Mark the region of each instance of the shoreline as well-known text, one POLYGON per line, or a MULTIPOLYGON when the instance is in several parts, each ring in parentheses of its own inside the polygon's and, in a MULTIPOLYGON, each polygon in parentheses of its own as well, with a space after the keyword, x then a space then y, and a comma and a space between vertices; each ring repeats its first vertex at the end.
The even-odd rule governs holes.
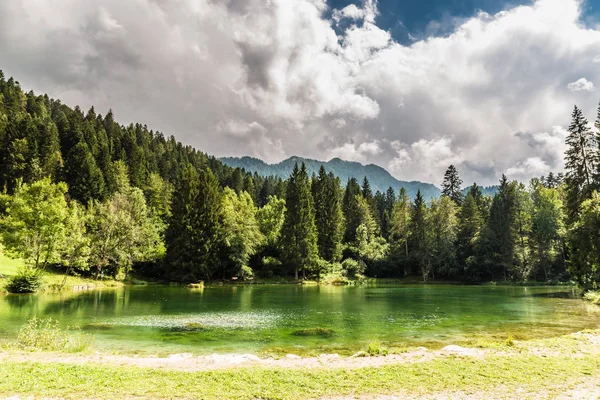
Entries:
POLYGON ((482 360, 491 357, 509 357, 517 355, 529 354, 542 357, 556 356, 561 344, 579 342, 598 348, 594 352, 600 356, 600 329, 597 330, 577 332, 552 338, 517 341, 505 341, 491 342, 484 346, 469 347, 453 344, 447 345, 439 350, 417 347, 404 352, 385 355, 369 355, 362 350, 351 356, 342 356, 336 353, 330 354, 325 353, 317 356, 301 356, 294 354, 287 354, 281 357, 260 357, 254 354, 230 353, 203 355, 194 355, 190 353, 173 353, 165 356, 151 355, 130 355, 97 351, 93 352, 75 353, 0 349, 0 362, 33 362, 83 365, 92 364, 111 366, 131 366, 154 369, 167 369, 190 372, 224 369, 251 368, 259 367, 285 369, 320 368, 355 369, 431 361, 436 359, 459 358, 468 358, 482 360))
POLYGON ((597 398, 600 394, 600 330, 578 332, 557 338, 499 344, 489 348, 461 348, 454 346, 438 351, 419 349, 399 355, 368 357, 343 357, 325 356, 304 358, 258 359, 242 355, 191 357, 185 354, 177 354, 162 358, 87 354, 0 351, 0 397, 28 398, 109 399, 119 398, 160 399, 178 398, 229 399, 382 399, 576 399, 597 398))

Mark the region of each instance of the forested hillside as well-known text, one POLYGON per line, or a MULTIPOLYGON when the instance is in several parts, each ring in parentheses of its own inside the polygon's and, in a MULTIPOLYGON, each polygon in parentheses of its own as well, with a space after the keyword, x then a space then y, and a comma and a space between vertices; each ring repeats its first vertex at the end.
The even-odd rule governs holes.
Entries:
POLYGON ((508 280, 576 280, 584 288, 595 288, 599 281, 600 251, 598 245, 600 213, 600 161, 599 138, 578 109, 573 112, 566 156, 567 174, 532 179, 527 185, 501 177, 496 195, 486 197, 475 183, 464 192, 458 169, 450 165, 444 177, 440 197, 429 200, 418 189, 413 200, 406 189, 375 190, 367 177, 345 179, 320 165, 315 175, 304 162, 294 163, 289 178, 265 177, 227 166, 218 160, 140 124, 119 125, 110 111, 103 117, 92 108, 85 112, 44 96, 23 92, 18 83, 0 75, 0 208, 0 229, 3 251, 26 260, 27 266, 12 283, 21 289, 48 268, 98 277, 108 275, 125 279, 133 272, 167 281, 196 282, 200 280, 290 277, 341 283, 361 281, 366 276, 389 277, 416 276, 425 281, 439 278, 474 282, 508 280))

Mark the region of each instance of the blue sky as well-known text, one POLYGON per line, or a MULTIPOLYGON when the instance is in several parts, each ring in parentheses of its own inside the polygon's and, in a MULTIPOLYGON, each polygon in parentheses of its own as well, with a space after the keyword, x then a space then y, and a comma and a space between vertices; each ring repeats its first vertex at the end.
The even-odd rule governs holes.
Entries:
MULTIPOLYGON (((414 40, 410 39, 409 34, 415 39, 421 39, 430 36, 443 36, 453 32, 454 20, 471 17, 479 11, 483 11, 492 14, 520 5, 531 5, 533 0, 511 0, 507 1, 499 0, 378 0, 379 15, 376 22, 380 28, 390 31, 395 40, 403 44, 409 44, 414 40)), ((584 4, 585 13, 584 20, 590 24, 597 22, 600 15, 600 0, 586 0, 584 4)), ((333 9, 341 9, 350 4, 361 5, 362 0, 328 0, 329 6, 333 9)))

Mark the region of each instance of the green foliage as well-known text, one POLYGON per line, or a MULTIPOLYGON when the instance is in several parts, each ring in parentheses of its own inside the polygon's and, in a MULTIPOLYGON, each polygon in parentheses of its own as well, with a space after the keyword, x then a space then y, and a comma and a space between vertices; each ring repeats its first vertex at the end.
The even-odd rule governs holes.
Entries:
POLYGON ((318 256, 317 243, 317 234, 314 219, 314 205, 310 187, 310 182, 306 172, 306 168, 303 164, 301 168, 295 167, 288 183, 286 199, 286 205, 287 211, 282 229, 281 242, 284 256, 287 261, 294 269, 295 278, 298 279, 298 270, 302 269, 303 275, 315 265, 318 256))
POLYGON ((251 256, 254 255, 263 240, 263 236, 259 228, 256 218, 256 208, 250 195, 245 191, 241 192, 238 196, 231 188, 225 188, 222 199, 223 201, 223 226, 225 250, 228 259, 233 265, 235 269, 234 273, 238 276, 249 278, 253 275, 252 269, 248 267, 248 262, 251 256))
POLYGON ((175 188, 176 195, 173 200, 172 207, 172 214, 169 227, 166 233, 166 241, 167 249, 165 263, 167 276, 173 281, 192 282, 211 278, 221 265, 219 261, 220 250, 223 245, 223 218, 221 193, 218 183, 210 170, 199 172, 189 163, 181 173, 175 188))
POLYGON ((371 356, 386 356, 388 353, 388 349, 382 346, 381 342, 377 341, 371 341, 368 345, 368 347, 366 351, 367 354, 371 356))
POLYGON ((361 280, 366 269, 366 266, 364 262, 354 260, 349 258, 344 260, 341 264, 343 274, 351 279, 357 279, 361 280))
POLYGON ((342 208, 345 220, 344 242, 350 243, 355 240, 356 230, 362 221, 359 212, 359 198, 362 196, 360 187, 355 179, 353 178, 348 181, 342 202, 342 208))
POLYGON ((584 299, 593 303, 593 304, 600 305, 600 291, 589 291, 584 294, 584 299))
POLYGON ((263 235, 267 245, 274 246, 278 244, 280 238, 281 230, 285 219, 286 205, 285 199, 282 199, 275 196, 269 196, 268 201, 263 207, 257 210, 256 215, 260 230, 263 235))
POLYGON ((457 264, 463 267, 463 272, 470 280, 477 276, 477 265, 475 259, 477 246, 484 222, 484 217, 482 214, 481 209, 477 203, 477 199, 481 196, 481 192, 477 185, 475 184, 469 188, 466 196, 463 201, 458 217, 457 239, 456 250, 457 264))
POLYGON ((571 255, 569 261, 569 271, 583 289, 598 289, 600 281, 600 244, 598 240, 598 234, 600 231, 600 196, 598 192, 594 192, 591 198, 584 201, 581 205, 579 214, 569 233, 568 238, 569 247, 571 255))
POLYGON ((427 231, 426 238, 429 251, 429 260, 426 261, 430 264, 433 271, 444 276, 448 276, 457 275, 456 249, 455 246, 457 234, 458 222, 457 214, 458 210, 455 199, 453 199, 449 196, 443 196, 437 200, 432 200, 430 208, 427 214, 427 231))
POLYGON ((93 336, 77 331, 66 331, 60 328, 58 321, 50 319, 41 319, 34 317, 29 320, 19 331, 16 341, 16 345, 19 349, 31 351, 60 351, 73 353, 74 352, 81 352, 89 348, 93 340, 93 336))
POLYGON ((17 189, 7 208, 7 215, 1 220, 3 245, 6 252, 11 257, 24 259, 30 268, 39 269, 45 269, 47 265, 60 262, 61 249, 67 239, 66 227, 69 216, 69 211, 65 197, 67 190, 65 183, 53 184, 48 177, 31 184, 20 185, 17 189))
POLYGON ((122 274, 127 278, 134 264, 138 262, 153 261, 162 257, 165 251, 162 236, 165 227, 159 217, 154 215, 148 207, 143 193, 140 189, 130 186, 125 166, 117 164, 116 180, 118 191, 109 199, 102 203, 95 202, 90 205, 87 227, 90 240, 90 263, 95 266, 96 275, 102 273, 105 267, 111 267, 112 274, 116 277, 122 274))
POLYGON ((559 191, 554 188, 546 188, 537 181, 533 179, 532 184, 532 194, 533 208, 531 218, 531 235, 529 243, 531 248, 532 261, 536 270, 543 270, 546 282, 551 278, 552 268, 556 263, 560 263, 563 259, 562 248, 562 242, 565 232, 563 206, 559 191))
POLYGON ((463 182, 460 178, 458 172, 454 166, 455 165, 450 165, 445 173, 444 178, 442 185, 442 195, 448 197, 454 201, 457 205, 461 204, 463 197, 461 186, 463 182))
POLYGON ((338 179, 334 177, 331 173, 328 175, 322 166, 318 177, 312 186, 315 208, 315 223, 317 231, 317 242, 320 257, 330 262, 334 262, 339 261, 341 254, 341 242, 343 231, 343 215, 341 205, 341 192, 338 179))
POLYGON ((565 179, 567 200, 566 205, 567 211, 567 215, 571 222, 575 220, 579 212, 579 208, 583 201, 589 197, 593 188, 592 181, 594 169, 594 165, 598 162, 599 143, 589 127, 588 122, 579 108, 575 105, 572 115, 572 122, 568 129, 569 133, 566 140, 567 148, 565 154, 565 163, 566 175, 565 179))
POLYGON ((22 268, 17 270, 17 274, 9 278, 4 288, 10 293, 35 293, 43 286, 43 275, 42 271, 31 268, 22 268))

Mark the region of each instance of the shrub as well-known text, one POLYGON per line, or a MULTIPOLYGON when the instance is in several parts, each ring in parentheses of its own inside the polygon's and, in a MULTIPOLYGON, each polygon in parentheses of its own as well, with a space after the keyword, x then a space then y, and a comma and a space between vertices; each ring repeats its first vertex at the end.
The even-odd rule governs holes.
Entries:
POLYGON ((27 322, 20 330, 18 334, 16 344, 19 349, 27 350, 79 352, 86 349, 90 346, 93 339, 91 335, 80 332, 70 332, 62 330, 59 326, 58 321, 50 319, 41 319, 34 317, 27 322))
POLYGON ((32 269, 26 268, 18 271, 16 275, 11 277, 8 281, 5 287, 9 293, 33 293, 39 290, 43 283, 43 273, 32 269))
POLYGON ((379 341, 371 341, 368 346, 367 353, 371 356, 376 356, 380 355, 385 356, 389 353, 388 352, 387 348, 383 347, 379 341))
POLYGON ((594 304, 600 305, 600 291, 589 291, 584 294, 584 299, 585 299, 593 303, 594 304))
POLYGON ((342 262, 342 271, 346 271, 346 275, 350 278, 360 277, 365 273, 366 266, 363 261, 358 261, 349 258, 342 262))

